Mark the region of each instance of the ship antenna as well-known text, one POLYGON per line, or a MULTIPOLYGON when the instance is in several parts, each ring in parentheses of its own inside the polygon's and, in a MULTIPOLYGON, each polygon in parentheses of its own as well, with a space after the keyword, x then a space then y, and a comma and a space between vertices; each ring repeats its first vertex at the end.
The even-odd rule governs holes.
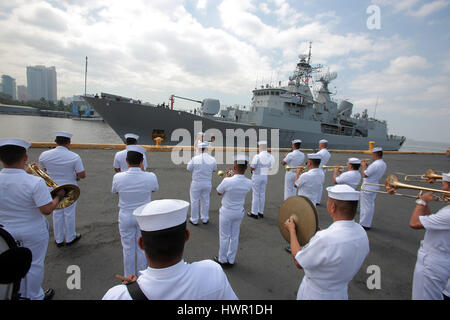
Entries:
POLYGON ((375 107, 374 118, 376 118, 376 114, 378 102, 379 96, 377 96, 376 104, 375 107))
POLYGON ((311 53, 312 41, 310 41, 309 46, 309 50, 308 59, 307 63, 308 62, 309 65, 310 63, 311 57, 311 53))
POLYGON ((87 73, 88 61, 88 57, 86 56, 85 71, 85 83, 84 94, 86 97, 86 91, 87 77, 87 73))

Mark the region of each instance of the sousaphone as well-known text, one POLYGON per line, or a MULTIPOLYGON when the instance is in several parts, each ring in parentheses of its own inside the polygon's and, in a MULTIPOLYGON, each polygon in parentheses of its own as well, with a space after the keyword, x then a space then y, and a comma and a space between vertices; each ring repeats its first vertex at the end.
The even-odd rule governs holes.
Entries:
POLYGON ((292 217, 295 223, 297 238, 301 246, 306 245, 318 230, 318 217, 316 208, 312 202, 305 196, 293 196, 284 201, 280 208, 278 216, 278 227, 284 239, 290 244, 290 236, 288 231, 284 225, 285 221, 292 217))

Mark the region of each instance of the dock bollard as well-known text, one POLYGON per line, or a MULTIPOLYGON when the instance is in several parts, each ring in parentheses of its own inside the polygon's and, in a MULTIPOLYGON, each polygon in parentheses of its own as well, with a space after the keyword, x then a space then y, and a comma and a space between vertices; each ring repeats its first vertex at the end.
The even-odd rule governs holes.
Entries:
POLYGON ((369 147, 368 151, 364 152, 370 154, 372 149, 375 147, 375 141, 369 141, 369 147))
POLYGON ((161 141, 164 140, 160 137, 155 137, 157 138, 154 138, 156 145, 156 147, 160 147, 161 145, 161 141))

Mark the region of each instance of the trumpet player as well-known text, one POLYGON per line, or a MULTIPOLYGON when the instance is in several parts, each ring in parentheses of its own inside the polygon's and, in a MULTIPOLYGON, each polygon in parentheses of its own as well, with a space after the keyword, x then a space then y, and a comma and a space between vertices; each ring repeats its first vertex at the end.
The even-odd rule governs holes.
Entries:
MULTIPOLYGON (((128 170, 128 165, 126 161, 127 151, 127 149, 119 151, 115 154, 115 155, 113 164, 115 172, 124 172, 128 170)), ((137 145, 139 137, 138 135, 132 133, 128 133, 124 135, 125 139, 125 142, 126 146, 137 145)), ((140 168, 144 171, 146 171, 147 167, 148 167, 147 160, 145 155, 144 153, 144 158, 143 163, 140 168)))
MULTIPOLYGON (((320 155, 321 159, 320 167, 322 170, 322 166, 324 166, 328 163, 331 156, 327 148, 328 148, 328 141, 324 139, 323 139, 319 141, 319 151, 315 154, 320 155)), ((320 206, 323 189, 323 185, 322 187, 317 194, 317 198, 315 204, 320 206)), ((326 170, 323 170, 324 175, 326 172, 326 170)))
MULTIPOLYGON (((281 163, 283 166, 287 165, 291 167, 296 167, 301 165, 305 162, 305 157, 304 153, 299 150, 302 142, 300 139, 292 140, 292 151, 285 156, 281 163)), ((295 179, 296 175, 295 171, 288 170, 290 171, 286 171, 285 175, 284 196, 284 201, 288 198, 296 195, 296 190, 294 186, 295 179)))
MULTIPOLYGON (((368 167, 365 161, 361 164, 363 176, 364 177, 363 181, 372 184, 366 187, 372 190, 377 190, 380 188, 374 184, 378 184, 380 180, 384 174, 386 170, 387 164, 382 160, 383 155, 383 151, 381 147, 376 147, 371 150, 372 158, 373 161, 368 167)), ((375 200, 377 193, 368 191, 361 191, 360 196, 360 219, 359 223, 362 225, 365 230, 369 230, 371 226, 375 208, 375 200)))
POLYGON ((339 167, 334 168, 333 179, 334 184, 346 184, 350 186, 356 190, 361 182, 361 175, 359 169, 361 164, 361 160, 357 158, 349 158, 347 164, 347 169, 349 170, 339 175, 339 167))
POLYGON ((316 206, 316 200, 323 187, 325 176, 322 169, 320 169, 321 160, 321 156, 317 154, 308 154, 308 171, 303 174, 301 168, 297 169, 294 186, 297 190, 299 196, 305 196, 316 206))
MULTIPOLYGON (((77 185, 77 181, 86 177, 86 173, 81 159, 79 155, 69 150, 72 134, 67 132, 56 132, 56 137, 55 141, 57 145, 56 148, 42 153, 39 158, 39 164, 58 185, 70 184, 77 185)), ((76 213, 77 201, 70 206, 59 210, 55 210, 53 217, 53 226, 56 245, 59 247, 66 245, 70 246, 76 242, 81 238, 81 234, 76 233, 76 213)))
POLYGON ((192 172, 192 182, 190 188, 191 215, 189 221, 189 222, 197 227, 199 219, 199 203, 201 208, 200 212, 202 223, 206 225, 209 221, 209 215, 210 195, 212 187, 212 172, 217 171, 217 163, 214 157, 208 154, 207 151, 209 145, 208 142, 198 142, 197 148, 200 154, 193 157, 189 162, 187 166, 188 171, 192 172))
MULTIPOLYGON (((417 261, 415 267, 413 281, 412 299, 417 300, 443 300, 442 292, 446 289, 448 281, 450 277, 450 205, 446 206, 433 215, 428 205, 432 201, 436 199, 431 192, 421 195, 416 201, 416 206, 412 213, 410 221, 410 227, 414 229, 426 229, 424 239, 420 245, 417 256, 417 261)), ((444 173, 442 181, 442 191, 450 191, 450 173, 444 173)))
POLYGON ((20 293, 23 298, 35 300, 50 300, 54 294, 54 289, 43 290, 41 286, 44 278, 44 263, 49 241, 48 221, 44 216, 51 214, 65 195, 64 189, 59 190, 56 197, 52 199, 48 188, 43 179, 26 173, 24 167, 28 159, 27 151, 31 144, 21 139, 0 139, 0 159, 4 166, 0 173, 0 222, 21 246, 30 249, 32 253, 32 260, 30 269, 20 284, 20 293))

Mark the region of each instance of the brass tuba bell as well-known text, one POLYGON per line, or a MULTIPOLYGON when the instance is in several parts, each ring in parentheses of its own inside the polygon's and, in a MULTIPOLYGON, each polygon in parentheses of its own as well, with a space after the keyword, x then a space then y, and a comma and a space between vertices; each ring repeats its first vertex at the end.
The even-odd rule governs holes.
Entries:
POLYGON ((35 175, 43 178, 47 186, 53 189, 51 192, 52 197, 54 198, 59 190, 64 189, 66 193, 64 197, 59 203, 56 209, 62 209, 68 207, 74 203, 78 199, 80 194, 80 190, 78 186, 70 184, 59 186, 53 181, 45 171, 36 164, 28 164, 28 169, 35 175))

